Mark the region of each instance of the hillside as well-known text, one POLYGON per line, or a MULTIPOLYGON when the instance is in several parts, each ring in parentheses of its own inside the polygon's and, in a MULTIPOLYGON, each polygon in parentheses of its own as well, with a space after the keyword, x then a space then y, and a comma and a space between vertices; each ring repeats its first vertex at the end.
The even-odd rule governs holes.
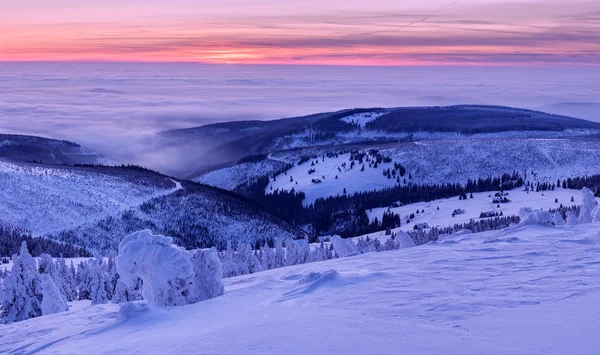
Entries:
POLYGON ((463 105, 463 106, 353 109, 269 121, 249 121, 218 123, 200 127, 162 132, 159 136, 162 144, 170 149, 179 149, 184 163, 169 173, 188 178, 194 178, 212 167, 254 155, 271 153, 282 150, 306 147, 352 144, 376 144, 409 141, 423 136, 436 139, 454 138, 475 135, 492 136, 499 133, 519 132, 519 138, 541 138, 578 136, 600 131, 600 123, 528 110, 496 106, 463 105), (183 153, 192 151, 199 158, 192 159, 183 153))
POLYGON ((14 161, 23 162, 36 162, 55 165, 94 164, 114 165, 116 163, 108 159, 98 153, 72 142, 45 138, 41 137, 6 134, 0 134, 0 157, 14 161))
POLYGON ((143 227, 174 236, 182 246, 195 247, 223 246, 228 240, 252 242, 269 240, 277 236, 302 236, 301 232, 271 215, 255 205, 228 192, 184 181, 176 180, 152 171, 136 167, 78 166, 74 167, 12 162, 0 160, 0 222, 28 231, 34 236, 42 236, 105 253, 116 248, 121 236, 143 227))
POLYGON ((235 191, 239 187, 256 182, 261 177, 270 176, 269 182, 263 186, 265 193, 271 193, 276 190, 301 192, 305 194, 304 205, 309 204, 321 197, 343 195, 344 190, 349 194, 411 184, 465 183, 469 180, 499 175, 516 171, 530 182, 554 182, 558 179, 596 174, 600 165, 600 141, 595 138, 555 138, 539 139, 505 138, 462 138, 458 139, 424 140, 410 143, 391 143, 376 145, 361 145, 306 148, 277 152, 256 161, 237 164, 202 174, 196 181, 235 191), (355 158, 353 164, 350 158, 352 151, 367 155, 364 161, 355 158), (374 164, 371 152, 389 160, 374 164), (400 170, 393 167, 398 164, 406 170, 401 177, 400 170), (389 168, 394 175, 384 174, 389 168))
POLYGON ((397 354, 556 354, 593 355, 598 351, 597 330, 600 326, 600 255, 599 224, 562 227, 520 226, 501 231, 449 236, 439 242, 414 248, 368 254, 283 268, 223 280, 226 286, 224 296, 191 305, 159 309, 146 307, 143 300, 135 307, 110 304, 90 306, 88 301, 72 303, 70 311, 0 326, 0 353, 87 353, 110 354, 151 353, 259 354, 305 353, 310 354, 397 354))

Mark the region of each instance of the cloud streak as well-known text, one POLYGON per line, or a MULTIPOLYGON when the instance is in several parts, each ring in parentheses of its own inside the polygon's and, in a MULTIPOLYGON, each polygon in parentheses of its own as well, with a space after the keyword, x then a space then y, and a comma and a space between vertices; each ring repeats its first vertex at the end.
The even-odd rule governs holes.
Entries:
POLYGON ((73 60, 182 61, 216 63, 286 63, 391 65, 414 64, 453 64, 453 58, 467 58, 475 64, 501 63, 502 58, 514 58, 505 62, 511 65, 517 57, 523 64, 540 63, 598 64, 600 57, 600 5, 597 1, 521 0, 499 2, 488 0, 471 0, 453 1, 431 0, 393 4, 384 0, 331 2, 326 3, 310 0, 299 3, 270 0, 220 2, 208 0, 201 2, 204 7, 198 9, 198 2, 157 0, 151 3, 112 0, 104 7, 86 7, 84 2, 56 0, 44 15, 28 14, 25 6, 0 12, 0 53, 3 60, 73 60))

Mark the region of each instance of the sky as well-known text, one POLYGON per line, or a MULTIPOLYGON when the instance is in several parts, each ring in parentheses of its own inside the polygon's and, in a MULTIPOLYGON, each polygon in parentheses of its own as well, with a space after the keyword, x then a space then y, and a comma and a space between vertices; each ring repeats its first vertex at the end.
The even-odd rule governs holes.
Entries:
POLYGON ((290 0, 66 0, 1 0, 0 5, 0 61, 119 61, 237 63, 364 65, 597 65, 600 61, 600 0, 346 0, 342 1, 290 0))

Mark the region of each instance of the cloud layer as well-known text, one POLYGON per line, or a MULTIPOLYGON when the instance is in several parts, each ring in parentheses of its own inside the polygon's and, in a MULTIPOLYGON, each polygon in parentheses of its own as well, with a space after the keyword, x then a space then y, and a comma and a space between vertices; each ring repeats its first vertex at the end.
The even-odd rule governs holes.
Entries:
POLYGON ((564 114, 574 113, 579 116, 600 121, 600 105, 598 101, 600 84, 600 67, 459 67, 360 67, 338 66, 224 65, 152 63, 50 63, 0 63, 0 132, 38 135, 74 141, 89 146, 119 161, 136 163, 160 169, 165 163, 174 162, 174 157, 167 149, 153 145, 153 135, 161 130, 191 127, 215 122, 248 119, 273 119, 355 107, 385 107, 415 105, 492 104, 551 110, 564 114))

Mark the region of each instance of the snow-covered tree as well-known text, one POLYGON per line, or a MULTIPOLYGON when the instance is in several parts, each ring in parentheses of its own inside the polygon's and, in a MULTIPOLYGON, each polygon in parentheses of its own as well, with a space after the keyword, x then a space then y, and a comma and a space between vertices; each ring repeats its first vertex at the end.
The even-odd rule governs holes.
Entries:
POLYGON ((566 223, 565 219, 563 218, 561 213, 558 211, 557 210, 554 214, 553 219, 555 227, 556 226, 564 226, 566 223))
POLYGON ((50 255, 46 254, 41 254, 38 258, 38 269, 40 274, 45 275, 49 275, 56 286, 63 299, 65 303, 68 301, 67 293, 66 289, 64 285, 63 278, 58 269, 53 259, 50 255))
POLYGON ((77 285, 74 277, 74 273, 69 267, 68 268, 64 259, 57 259, 56 261, 56 265, 59 274, 62 280, 63 292, 66 296, 68 302, 73 301, 77 299, 77 285))
POLYGON ((68 306, 64 296, 58 288, 50 274, 41 274, 42 286, 42 293, 43 295, 41 304, 42 314, 45 315, 62 312, 64 311, 68 311, 68 306))
POLYGON ((566 212, 566 221, 567 225, 576 225, 580 222, 578 222, 578 218, 575 212, 569 210, 569 211, 566 212))
POLYGON ((596 206, 595 198, 591 190, 586 187, 584 187, 581 191, 583 204, 581 208, 578 220, 579 224, 587 223, 591 223, 593 219, 592 212, 596 206))
POLYGON ((193 290, 194 296, 197 301, 202 301, 223 295, 224 291, 224 287, 222 281, 223 271, 215 247, 207 250, 198 250, 193 253, 190 260, 193 266, 195 275, 194 278, 194 286, 193 290))
POLYGON ((141 279, 138 278, 135 287, 129 287, 123 283, 120 279, 118 279, 113 295, 111 302, 116 304, 139 300, 142 299, 141 291, 142 283, 141 279))
POLYGON ((83 261, 78 264, 77 270, 78 290, 78 300, 87 300, 91 299, 91 295, 92 289, 91 291, 93 276, 91 272, 89 262, 83 262, 83 261))
POLYGON ((413 240, 410 235, 404 231, 398 231, 396 235, 395 240, 398 245, 399 248, 409 248, 414 247, 416 246, 414 241, 413 240))
POLYGON ((187 253, 172 244, 173 238, 158 235, 154 235, 148 230, 143 230, 126 236, 120 243, 118 255, 115 259, 117 270, 121 280, 127 287, 135 287, 138 277, 142 279, 143 284, 142 289, 143 297, 151 304, 159 306, 174 306, 183 305, 194 302, 193 289, 195 276, 192 264, 187 253))
POLYGON ((275 250, 274 257, 273 268, 278 268, 282 267, 286 265, 286 255, 284 250, 282 246, 282 242, 280 239, 276 239, 275 242, 275 250))
POLYGON ((267 244, 266 244, 261 247, 261 260, 262 269, 265 270, 269 270, 274 268, 275 258, 275 253, 274 249, 270 248, 269 248, 267 244))
POLYGON ((23 241, 19 254, 13 256, 13 266, 10 275, 4 279, 3 283, 4 287, 4 291, 0 300, 1 309, 0 314, 3 323, 7 323, 25 320, 31 318, 43 315, 41 305, 43 296, 42 291, 42 282, 37 270, 35 261, 28 251, 27 246, 25 241, 23 241))
POLYGON ((90 297, 93 304, 104 304, 108 302, 107 287, 107 283, 106 276, 102 267, 100 260, 91 259, 88 263, 89 267, 89 271, 88 275, 90 282, 89 281, 90 289, 90 297))
POLYGON ((106 269, 105 271, 106 275, 106 279, 107 293, 108 299, 112 299, 116 289, 119 277, 118 273, 116 269, 116 265, 114 261, 114 257, 110 256, 106 265, 106 269))
POLYGON ((238 275, 239 273, 235 255, 235 250, 233 249, 231 241, 227 241, 227 248, 222 254, 222 265, 223 269, 224 277, 232 277, 238 275))
POLYGON ((335 251, 339 257, 346 257, 360 254, 359 251, 355 244, 349 239, 344 239, 337 235, 336 235, 331 238, 331 241, 335 251))

